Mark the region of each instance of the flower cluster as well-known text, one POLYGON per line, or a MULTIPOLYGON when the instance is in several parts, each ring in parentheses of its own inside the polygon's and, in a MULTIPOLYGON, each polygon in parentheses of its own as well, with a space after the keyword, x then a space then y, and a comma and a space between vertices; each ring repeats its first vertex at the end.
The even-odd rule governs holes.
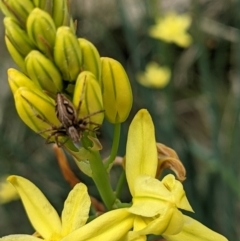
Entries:
POLYGON ((108 175, 116 157, 120 135, 120 124, 126 120, 132 107, 132 93, 128 76, 120 63, 113 59, 100 56, 95 46, 88 40, 76 37, 74 24, 68 10, 68 1, 64 0, 53 1, 45 0, 0 0, 0 6, 2 11, 6 16, 4 20, 6 44, 11 55, 21 70, 9 69, 8 74, 9 84, 14 96, 17 111, 22 120, 32 129, 46 138, 47 142, 55 142, 59 147, 63 147, 72 155, 80 169, 94 181, 106 208, 100 217, 95 213, 89 220, 89 212, 92 199, 88 193, 86 185, 78 183, 73 187, 66 200, 60 217, 41 191, 31 182, 23 177, 12 175, 7 179, 16 189, 22 201, 31 223, 36 231, 34 235, 21 234, 17 235, 10 235, 0 238, 4 241, 91 241, 95 240, 116 241, 140 241, 147 240, 148 235, 162 236, 169 241, 191 240, 196 241, 226 241, 227 239, 204 226, 195 220, 183 214, 180 210, 193 212, 187 198, 181 182, 185 179, 185 170, 176 153, 171 149, 160 143, 156 143, 154 126, 150 115, 147 110, 143 109, 136 114, 129 128, 125 158, 121 161, 125 170, 127 182, 132 198, 131 203, 122 203, 112 188, 108 175), (95 135, 95 128, 101 125, 104 117, 114 125, 114 134, 112 150, 109 156, 104 163, 99 152, 101 145, 95 135), (164 168, 172 169, 177 178, 172 174, 165 176, 162 180, 158 179, 164 168), (78 136, 81 143, 80 147, 75 144, 78 136))
MULTIPOLYGON (((95 46, 89 41, 83 38, 76 38, 74 24, 68 10, 68 1, 33 1, 27 0, 19 1, 0 1, 1 8, 6 17, 4 18, 5 32, 5 39, 7 47, 13 59, 21 70, 9 69, 8 74, 9 83, 15 99, 16 107, 18 113, 22 120, 32 129, 37 132, 40 132, 43 137, 48 138, 49 132, 44 130, 51 130, 51 125, 54 129, 64 123, 55 115, 55 100, 58 92, 65 94, 77 109, 81 101, 81 109, 77 118, 81 119, 86 116, 89 116, 88 121, 99 125, 102 123, 104 116, 112 123, 120 123, 126 120, 131 109, 132 103, 132 93, 128 77, 124 69, 119 62, 113 59, 100 56, 95 46), (98 115, 91 114, 99 111, 98 115), (114 93, 112 89, 116 90, 114 93)), ((68 133, 64 133, 61 128, 61 137, 66 137, 68 133)), ((54 140, 54 138, 50 138, 49 142, 54 140)), ((66 143, 63 139, 62 143, 66 143)))

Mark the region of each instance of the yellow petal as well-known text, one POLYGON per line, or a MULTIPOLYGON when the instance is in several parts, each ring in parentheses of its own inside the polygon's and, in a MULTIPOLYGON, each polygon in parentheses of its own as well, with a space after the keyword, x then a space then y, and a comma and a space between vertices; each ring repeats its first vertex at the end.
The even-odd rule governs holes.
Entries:
POLYGON ((189 217, 184 215, 184 226, 182 230, 179 234, 175 235, 163 235, 166 240, 169 241, 177 241, 181 240, 188 241, 227 241, 227 239, 223 236, 213 231, 205 226, 199 222, 189 217))
POLYGON ((175 202, 177 207, 185 210, 193 212, 193 210, 188 201, 184 190, 183 187, 182 183, 175 179, 174 175, 170 174, 163 178, 162 183, 165 185, 175 198, 175 202))
POLYGON ((60 219, 56 211, 49 202, 40 190, 32 183, 28 180, 22 177, 18 176, 9 176, 8 180, 17 190, 20 196, 28 216, 34 228, 40 235, 46 239, 50 237, 54 232, 59 233, 61 226, 60 219))
MULTIPOLYGON (((182 229, 184 224, 183 217, 183 215, 178 209, 174 208, 170 208, 165 210, 167 211, 162 215, 159 216, 159 218, 157 218, 151 222, 143 229, 138 232, 141 235, 156 234, 154 235, 169 234, 175 234, 179 233, 182 229)), ((181 240, 180 238, 178 241, 181 240)))
POLYGON ((0 204, 2 204, 10 202, 14 200, 20 199, 19 198, 19 196, 16 190, 10 183, 6 181, 7 177, 4 176, 0 178, 0 204))
POLYGON ((134 196, 134 186, 135 180, 138 175, 147 175, 155 178, 156 173, 158 160, 157 155, 157 151, 155 137, 155 131, 154 126, 152 122, 151 116, 149 114, 147 110, 143 109, 137 113, 132 122, 129 129, 128 136, 126 152, 126 175, 131 194, 134 196))
POLYGON ((89 211, 91 202, 89 196, 87 192, 87 188, 84 184, 80 183, 78 184, 77 184, 69 194, 65 202, 64 207, 62 214, 62 236, 65 236, 79 228, 85 224, 88 218, 89 211))
POLYGON ((136 180, 134 189, 135 193, 133 197, 133 205, 129 208, 129 212, 134 213, 132 214, 140 215, 144 217, 153 217, 159 214, 163 214, 167 208, 171 205, 175 205, 173 202, 171 192, 165 187, 163 183, 156 179, 148 176, 139 176, 136 180))
POLYGON ((12 235, 6 236, 2 238, 0 238, 0 240, 5 241, 41 241, 43 240, 36 237, 29 235, 20 235, 16 234, 18 235, 12 235))
POLYGON ((98 240, 111 241, 118 241, 127 234, 128 231, 132 228, 133 224, 134 216, 129 213, 126 208, 122 209, 119 209, 108 212, 98 217, 94 220, 70 234, 66 237, 60 241, 71 241, 75 240, 80 241, 94 241, 98 240))

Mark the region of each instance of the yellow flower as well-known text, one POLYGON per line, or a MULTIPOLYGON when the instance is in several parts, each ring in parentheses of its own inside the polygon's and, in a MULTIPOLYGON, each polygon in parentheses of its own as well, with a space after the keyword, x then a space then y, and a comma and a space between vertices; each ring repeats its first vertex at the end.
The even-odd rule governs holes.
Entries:
POLYGON ((151 62, 146 65, 146 70, 144 73, 140 73, 137 75, 137 79, 140 84, 146 87, 159 88, 163 88, 169 83, 171 75, 171 72, 169 68, 167 67, 161 66, 159 65, 155 62, 151 62))
POLYGON ((191 44, 192 40, 191 36, 187 33, 187 29, 188 29, 191 23, 191 18, 188 14, 184 14, 178 15, 178 14, 174 12, 170 12, 165 15, 165 16, 157 18, 156 21, 156 25, 152 26, 149 30, 149 35, 154 38, 160 39, 167 42, 172 42, 182 47, 187 47, 191 44))
POLYGON ((129 129, 126 153, 126 175, 130 191, 132 195, 132 206, 127 210, 132 214, 136 215, 133 230, 129 235, 129 240, 145 240, 146 235, 151 234, 162 235, 166 240, 175 241, 187 240, 196 241, 204 240, 207 241, 224 241, 228 239, 212 231, 193 219, 183 215, 179 209, 183 209, 189 211, 193 211, 184 192, 181 182, 177 181, 173 175, 168 175, 161 181, 155 178, 158 165, 158 161, 157 150, 152 120, 149 114, 146 110, 140 110, 135 117, 131 124, 129 129))
POLYGON ((6 181, 6 177, 1 177, 0 182, 0 204, 8 203, 9 202, 14 200, 19 199, 19 196, 17 192, 13 186, 9 183, 6 181))
POLYGON ((91 241, 95 240, 116 241, 120 240, 128 231, 132 226, 133 219, 126 209, 118 209, 104 214, 87 224, 88 215, 91 202, 87 192, 87 187, 81 183, 77 184, 69 194, 64 204, 64 208, 60 218, 56 211, 43 194, 35 185, 25 178, 18 176, 10 176, 8 180, 17 190, 20 196, 28 216, 34 228, 39 234, 41 238, 39 238, 29 235, 24 234, 20 235, 11 235, 0 238, 0 240, 9 241, 43 241, 41 240, 50 241, 91 241))

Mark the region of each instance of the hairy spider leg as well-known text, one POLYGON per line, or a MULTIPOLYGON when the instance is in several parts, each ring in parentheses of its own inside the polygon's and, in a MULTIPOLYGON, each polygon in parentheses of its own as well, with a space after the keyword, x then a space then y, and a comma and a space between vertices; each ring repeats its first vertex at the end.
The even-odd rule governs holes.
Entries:
POLYGON ((78 104, 76 112, 77 116, 78 117, 81 107, 84 97, 86 86, 86 75, 83 83, 82 91, 79 103, 78 104))
POLYGON ((53 143, 50 140, 50 138, 54 136, 55 142, 56 143, 58 147, 62 147, 69 139, 69 138, 66 134, 66 130, 52 130, 53 132, 49 134, 47 138, 46 139, 45 143, 48 144, 53 143), (64 139, 64 142, 60 142, 59 139, 60 136, 64 136, 67 137, 65 141, 64 139))
POLYGON ((57 128, 57 127, 45 118, 43 117, 38 113, 37 113, 29 101, 23 96, 22 95, 23 100, 24 98, 27 103, 28 103, 32 110, 35 116, 39 119, 48 124, 52 127, 57 128))
POLYGON ((45 118, 41 116, 41 115, 37 113, 29 101, 23 96, 22 96, 28 103, 32 110, 34 114, 37 118, 50 125, 51 127, 48 128, 38 132, 36 133, 41 134, 47 132, 51 132, 47 137, 45 142, 46 144, 50 144, 50 138, 54 136, 55 141, 58 146, 59 147, 60 147, 66 143, 69 138, 66 139, 63 143, 59 141, 58 137, 61 136, 67 136, 66 131, 66 129, 62 126, 57 127, 57 126, 54 125, 49 121, 45 118))

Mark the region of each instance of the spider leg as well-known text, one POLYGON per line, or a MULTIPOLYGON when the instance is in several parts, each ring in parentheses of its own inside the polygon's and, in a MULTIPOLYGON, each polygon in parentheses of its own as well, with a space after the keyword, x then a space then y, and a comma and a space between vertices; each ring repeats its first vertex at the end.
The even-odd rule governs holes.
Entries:
POLYGON ((27 103, 28 103, 32 110, 34 114, 37 118, 50 125, 50 126, 54 126, 52 123, 45 118, 43 117, 38 113, 36 111, 28 100, 23 96, 21 97, 24 98, 27 103))
POLYGON ((95 132, 95 130, 93 129, 91 129, 87 127, 84 125, 79 125, 80 128, 85 131, 86 130, 90 132, 95 132))
POLYGON ((93 112, 89 114, 86 116, 85 116, 82 118, 80 119, 84 120, 90 117, 99 113, 104 112, 104 110, 100 110, 93 112))
POLYGON ((55 131, 55 128, 51 127, 46 129, 45 129, 38 132, 36 133, 41 134, 42 134, 49 131, 55 131))
POLYGON ((89 121, 85 122, 88 124, 97 125, 95 126, 100 126, 100 124, 95 122, 89 121))
POLYGON ((54 142, 50 141, 50 138, 54 136, 56 134, 53 132, 49 134, 46 139, 45 142, 47 144, 53 143, 54 142))
POLYGON ((77 117, 79 113, 79 111, 80 111, 84 96, 86 85, 86 75, 83 83, 83 84, 81 96, 78 106, 76 111, 77 117))
POLYGON ((55 141, 58 146, 58 147, 62 147, 68 140, 70 138, 65 138, 67 139, 63 141, 65 142, 60 142, 58 138, 60 136, 66 136, 66 134, 64 133, 58 134, 60 133, 56 133, 55 136, 55 141))
POLYGON ((51 139, 50 138, 54 136, 55 142, 56 143, 58 147, 60 147, 65 144, 68 139, 68 138, 63 142, 64 143, 60 142, 58 138, 60 137, 58 136, 66 136, 66 132, 63 130, 53 130, 53 132, 49 134, 47 138, 46 137, 46 142, 44 143, 49 144, 54 142, 49 140, 51 139))

